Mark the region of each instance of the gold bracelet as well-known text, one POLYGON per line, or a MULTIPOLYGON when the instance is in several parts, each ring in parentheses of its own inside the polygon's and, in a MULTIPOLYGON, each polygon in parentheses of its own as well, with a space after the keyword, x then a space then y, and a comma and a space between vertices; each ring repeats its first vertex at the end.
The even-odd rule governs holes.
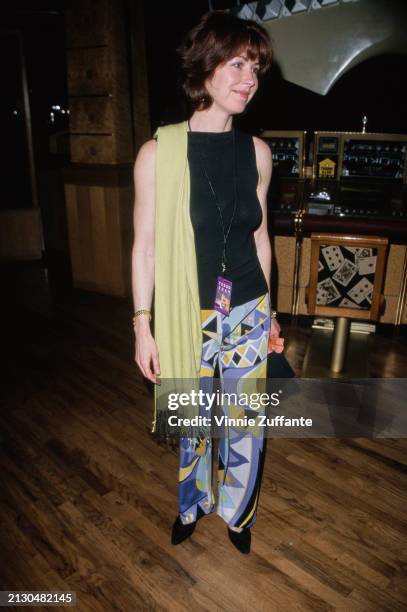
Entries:
POLYGON ((277 312, 275 310, 271 310, 270 317, 271 319, 275 319, 277 316, 277 312))
POLYGON ((132 321, 133 319, 133 324, 134 326, 137 318, 138 317, 142 315, 148 315, 149 319, 150 322, 151 320, 151 313, 149 310, 145 309, 140 309, 135 312, 132 321))

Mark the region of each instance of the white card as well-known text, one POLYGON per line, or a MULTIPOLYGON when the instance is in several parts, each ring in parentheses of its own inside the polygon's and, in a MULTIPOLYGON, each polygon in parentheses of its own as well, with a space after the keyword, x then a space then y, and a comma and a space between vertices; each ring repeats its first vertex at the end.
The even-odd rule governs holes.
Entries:
POLYGON ((349 291, 347 293, 349 297, 357 303, 360 304, 373 289, 373 285, 367 278, 363 278, 349 291))
POLYGON ((337 282, 343 285, 343 286, 347 286, 352 278, 354 277, 357 271, 357 267, 354 263, 347 259, 344 260, 340 267, 336 271, 332 278, 337 282))
POLYGON ((335 286, 331 278, 328 278, 319 282, 317 288, 317 303, 321 305, 328 304, 339 298, 340 294, 338 290, 335 286))
POLYGON ((372 248, 364 247, 366 248, 359 248, 357 253, 358 257, 369 257, 373 255, 373 251, 372 248))
POLYGON ((361 308, 359 305, 352 301, 346 298, 343 298, 339 304, 339 307, 357 308, 361 308))
POLYGON ((376 261, 377 257, 375 256, 371 256, 369 257, 359 257, 358 260, 358 269, 359 275, 371 274, 375 272, 376 266, 376 261))
POLYGON ((339 247, 337 246, 326 246, 321 248, 322 253, 324 257, 330 271, 336 270, 344 261, 344 257, 339 247))
POLYGON ((324 305, 327 303, 327 299, 328 295, 327 292, 322 289, 323 288, 318 287, 317 290, 317 296, 316 303, 320 305, 324 305))

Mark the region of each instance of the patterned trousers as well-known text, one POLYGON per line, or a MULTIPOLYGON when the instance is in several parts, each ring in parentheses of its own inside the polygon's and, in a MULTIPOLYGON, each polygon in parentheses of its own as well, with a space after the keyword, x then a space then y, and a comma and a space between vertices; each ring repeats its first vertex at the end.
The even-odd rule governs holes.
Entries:
MULTIPOLYGON (((268 339, 270 330, 270 309, 269 294, 232 308, 228 316, 213 310, 201 310, 203 342, 200 376, 200 388, 206 393, 213 393, 215 368, 218 364, 220 386, 223 393, 245 393, 245 387, 253 389, 256 380, 266 379, 268 339)), ((264 438, 261 431, 253 435, 226 425, 219 439, 218 462, 218 479, 216 511, 231 527, 251 527, 255 521, 264 460, 264 438)), ((215 511, 215 500, 212 490, 212 439, 180 438, 179 490, 179 511, 182 522, 186 524, 196 520, 198 509, 205 514, 215 511)), ((253 411, 250 406, 242 406, 238 405, 220 405, 220 413, 232 417, 253 416, 264 413, 264 406, 253 411)), ((201 414, 213 417, 210 412, 203 409, 201 414)))

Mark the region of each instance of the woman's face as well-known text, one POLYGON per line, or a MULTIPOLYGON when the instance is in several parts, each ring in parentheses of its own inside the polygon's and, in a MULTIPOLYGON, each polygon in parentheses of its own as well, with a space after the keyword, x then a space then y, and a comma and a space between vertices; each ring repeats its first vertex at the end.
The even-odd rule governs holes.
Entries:
POLYGON ((213 101, 211 108, 217 108, 231 115, 243 112, 247 105, 254 95, 258 88, 258 78, 259 64, 257 60, 249 60, 245 50, 232 58, 221 64, 216 68, 214 74, 205 83, 206 88, 213 101))

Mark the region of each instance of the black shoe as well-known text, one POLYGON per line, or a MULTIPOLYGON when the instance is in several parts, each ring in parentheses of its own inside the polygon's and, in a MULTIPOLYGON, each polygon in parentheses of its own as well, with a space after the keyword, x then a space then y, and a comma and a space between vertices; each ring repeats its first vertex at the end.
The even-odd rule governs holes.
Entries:
POLYGON ((233 545, 243 554, 250 554, 251 537, 251 533, 250 528, 243 528, 241 532, 237 532, 232 530, 228 526, 228 532, 229 538, 233 545))
POLYGON ((207 516, 198 505, 197 512, 197 520, 191 523, 183 524, 179 515, 175 521, 172 528, 171 542, 173 545, 177 545, 181 543, 192 535, 195 529, 198 520, 200 520, 203 516, 207 516))
POLYGON ((178 515, 174 523, 172 528, 171 543, 174 545, 178 545, 191 536, 195 529, 196 525, 196 521, 188 524, 183 524, 179 515, 178 515))

